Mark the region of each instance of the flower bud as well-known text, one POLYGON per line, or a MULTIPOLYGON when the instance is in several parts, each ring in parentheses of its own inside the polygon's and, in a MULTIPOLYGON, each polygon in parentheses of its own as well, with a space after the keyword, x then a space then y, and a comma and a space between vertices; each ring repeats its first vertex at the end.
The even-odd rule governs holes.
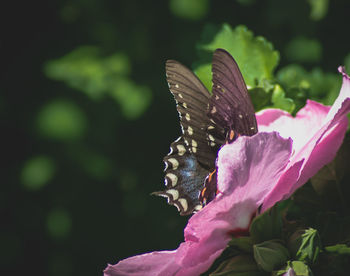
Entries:
POLYGON ((291 253, 294 258, 300 261, 303 261, 311 264, 315 263, 318 257, 321 247, 321 241, 319 236, 317 230, 310 228, 308 229, 304 229, 296 231, 290 238, 288 242, 288 246, 291 253))

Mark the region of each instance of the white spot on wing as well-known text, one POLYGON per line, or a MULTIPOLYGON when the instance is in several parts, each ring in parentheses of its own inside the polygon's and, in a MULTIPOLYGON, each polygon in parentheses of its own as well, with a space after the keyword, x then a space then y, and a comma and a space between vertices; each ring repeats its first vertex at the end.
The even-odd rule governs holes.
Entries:
POLYGON ((170 179, 171 180, 171 184, 173 187, 176 186, 178 178, 175 174, 169 173, 165 175, 167 176, 166 177, 170 179))
POLYGON ((215 141, 215 138, 211 135, 209 134, 208 136, 210 140, 211 141, 215 141))
POLYGON ((214 129, 215 127, 211 125, 209 125, 207 129, 210 130, 214 129))
POLYGON ((197 152, 197 147, 198 145, 196 141, 194 140, 192 140, 192 152, 195 153, 197 152))
POLYGON ((194 140, 192 140, 192 145, 193 147, 197 147, 198 145, 196 141, 194 140))
POLYGON ((178 168, 179 164, 179 162, 174 158, 169 158, 167 161, 172 164, 172 169, 175 170, 178 168))
POLYGON ((181 98, 183 98, 182 94, 179 93, 178 96, 181 98))
POLYGON ((243 118, 242 114, 240 114, 238 115, 241 120, 243 118))
POLYGON ((185 213, 188 209, 188 204, 186 199, 185 198, 182 198, 178 199, 178 201, 182 207, 182 208, 185 213))
POLYGON ((170 189, 165 192, 170 195, 171 195, 173 200, 177 200, 179 197, 179 192, 177 190, 173 189, 170 189))
POLYGON ((189 126, 187 130, 188 130, 188 134, 191 135, 193 135, 193 131, 192 127, 189 126))
POLYGON ((212 114, 215 114, 216 112, 216 107, 214 106, 211 111, 212 114))
POLYGON ((190 114, 188 113, 186 113, 185 117, 187 121, 190 121, 190 114))
POLYGON ((174 87, 179 88, 179 85, 177 84, 174 85, 176 86, 174 87))
POLYGON ((180 144, 176 146, 178 151, 178 154, 181 156, 185 154, 186 150, 184 146, 180 144))
POLYGON ((187 108, 187 104, 185 103, 183 103, 183 107, 186 108, 187 108))

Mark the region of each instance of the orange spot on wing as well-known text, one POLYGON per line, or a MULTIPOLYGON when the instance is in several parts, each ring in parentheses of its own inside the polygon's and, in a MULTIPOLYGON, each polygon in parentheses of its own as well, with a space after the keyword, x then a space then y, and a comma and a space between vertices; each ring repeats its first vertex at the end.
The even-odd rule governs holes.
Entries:
POLYGON ((233 139, 235 135, 235 133, 232 129, 230 132, 230 137, 229 135, 230 140, 234 140, 233 139))
POLYGON ((205 187, 204 187, 201 192, 201 196, 204 198, 205 191, 208 189, 205 187))
POLYGON ((212 180, 212 178, 215 173, 216 173, 216 169, 211 173, 209 175, 209 179, 208 179, 210 183, 212 180))

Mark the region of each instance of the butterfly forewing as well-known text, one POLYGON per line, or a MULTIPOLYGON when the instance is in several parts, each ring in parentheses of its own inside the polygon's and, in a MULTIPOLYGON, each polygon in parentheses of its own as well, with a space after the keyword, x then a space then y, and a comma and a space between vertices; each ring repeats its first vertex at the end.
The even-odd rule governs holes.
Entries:
POLYGON ((254 108, 250 99, 244 80, 237 64, 229 53, 222 49, 218 49, 214 52, 212 64, 213 86, 213 94, 210 100, 208 116, 219 125, 228 131, 233 130, 235 134, 252 136, 257 132, 257 126, 254 108))
MULTIPOLYGON (((213 94, 209 101, 209 106, 208 117, 218 126, 212 132, 208 129, 207 136, 210 138, 214 137, 216 141, 225 140, 221 144, 234 142, 238 136, 243 135, 251 136, 257 133, 257 126, 254 109, 247 90, 244 80, 237 64, 229 53, 222 49, 218 49, 214 52, 212 66, 213 86, 212 90, 213 94)), ((200 200, 204 205, 214 198, 217 192, 217 170, 214 170, 205 180, 205 188, 201 191, 200 200)))
POLYGON ((199 163, 208 169, 212 169, 214 166, 214 162, 216 157, 216 153, 209 145, 206 134, 207 127, 210 122, 207 113, 210 94, 202 83, 187 67, 176 61, 172 60, 168 60, 166 63, 166 72, 168 85, 177 103, 177 109, 180 115, 180 121, 182 129, 184 141, 189 150, 196 158, 199 163))

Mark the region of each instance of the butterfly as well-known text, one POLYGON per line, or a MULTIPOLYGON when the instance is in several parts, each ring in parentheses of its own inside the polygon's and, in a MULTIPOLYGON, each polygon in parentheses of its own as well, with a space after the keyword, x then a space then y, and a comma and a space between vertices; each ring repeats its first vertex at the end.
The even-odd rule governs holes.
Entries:
POLYGON ((212 95, 192 71, 177 61, 171 60, 166 61, 166 75, 169 88, 175 99, 182 129, 182 135, 170 145, 170 152, 163 160, 165 164, 165 190, 153 193, 167 198, 169 204, 176 206, 181 215, 188 215, 199 210, 216 196, 216 161, 218 150, 225 144, 234 142, 236 138, 242 135, 252 136, 258 132, 254 109, 250 98, 244 80, 237 64, 230 54, 221 48, 214 51, 212 62, 212 95))

